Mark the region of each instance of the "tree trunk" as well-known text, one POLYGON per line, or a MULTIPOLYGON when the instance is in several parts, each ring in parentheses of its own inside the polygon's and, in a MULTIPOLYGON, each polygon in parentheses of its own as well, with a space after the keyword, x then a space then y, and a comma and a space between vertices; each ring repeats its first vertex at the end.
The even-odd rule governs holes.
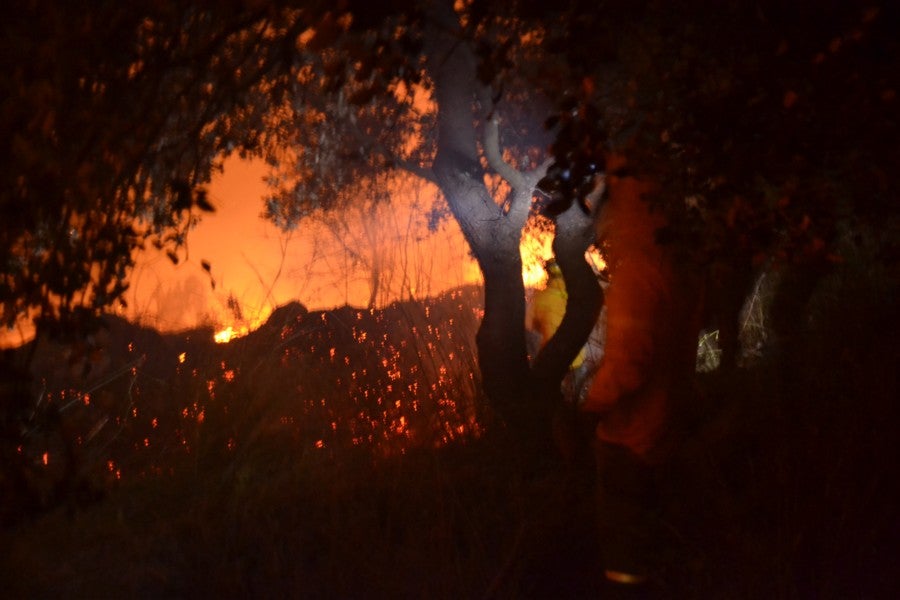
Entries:
POLYGON ((568 297, 564 318, 555 335, 545 344, 532 367, 534 380, 538 387, 547 391, 558 390, 558 384, 566 374, 569 366, 586 342, 599 316, 603 303, 603 292, 593 271, 585 258, 585 253, 594 240, 594 216, 583 211, 578 203, 573 202, 569 209, 557 218, 557 233, 553 243, 554 256, 562 271, 568 297))
POLYGON ((519 242, 523 225, 509 217, 489 193, 483 179, 477 140, 476 116, 473 109, 479 84, 476 76, 477 60, 470 47, 457 37, 459 24, 449 4, 434 3, 433 30, 428 37, 429 74, 434 82, 438 113, 438 148, 433 167, 436 180, 480 267, 484 278, 484 315, 476 340, 483 388, 492 404, 507 424, 518 430, 527 430, 526 422, 532 421, 528 363, 525 335, 525 298, 519 242))
POLYGON ((483 183, 473 180, 460 171, 456 163, 437 160, 435 167, 441 189, 475 256, 484 277, 484 314, 476 339, 479 366, 486 395, 505 423, 527 438, 534 434, 539 418, 533 410, 525 334, 525 293, 522 275, 522 263, 518 245, 521 229, 516 230, 502 215, 498 206, 491 219, 472 219, 474 201, 483 207, 487 202, 494 205, 483 183), (472 196, 482 197, 473 201, 472 196))
POLYGON ((512 186, 516 195, 508 212, 491 196, 484 182, 479 144, 479 125, 485 126, 486 114, 480 114, 476 99, 485 95, 477 76, 477 59, 470 46, 460 39, 459 23, 449 3, 433 3, 432 8, 432 29, 426 37, 429 74, 433 82, 437 111, 438 147, 433 166, 434 176, 479 265, 484 278, 484 315, 476 340, 483 388, 493 407, 525 447, 542 450, 550 439, 552 414, 559 396, 559 388, 568 366, 586 340, 599 312, 602 296, 595 278, 584 258, 584 252, 593 237, 591 219, 586 214, 573 212, 558 228, 557 251, 565 275, 572 283, 569 306, 559 335, 555 336, 537 379, 533 377, 528 362, 525 329, 525 295, 519 246, 536 178, 529 185, 523 175, 512 186))
POLYGON ((529 379, 529 371, 525 333, 525 308, 521 261, 517 244, 512 258, 496 255, 487 258, 483 263, 485 312, 476 340, 484 390, 507 423, 529 437, 539 430, 543 420, 536 410, 529 379))

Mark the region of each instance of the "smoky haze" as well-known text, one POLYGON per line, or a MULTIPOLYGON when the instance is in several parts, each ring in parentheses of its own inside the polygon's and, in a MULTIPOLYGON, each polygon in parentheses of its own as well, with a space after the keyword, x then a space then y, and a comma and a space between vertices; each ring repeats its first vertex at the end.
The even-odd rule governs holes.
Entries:
POLYGON ((344 305, 366 306, 373 302, 380 307, 398 299, 426 297, 468 283, 480 281, 480 274, 460 232, 452 220, 445 220, 436 231, 429 231, 425 215, 437 201, 434 189, 398 189, 390 206, 381 207, 377 212, 347 212, 336 216, 340 224, 311 217, 289 233, 280 230, 261 216, 267 188, 264 179, 266 168, 262 162, 229 158, 222 173, 211 182, 210 195, 217 212, 206 215, 189 236, 183 260, 175 266, 165 254, 149 247, 137 262, 128 296, 128 318, 165 331, 182 330, 204 325, 255 328, 275 307, 297 300, 311 309, 326 309, 344 305), (359 248, 347 235, 358 235, 365 240, 365 230, 380 232, 374 248, 359 248), (380 270, 381 283, 373 296, 373 269, 380 270), (209 274, 202 268, 202 260, 212 265, 209 274))

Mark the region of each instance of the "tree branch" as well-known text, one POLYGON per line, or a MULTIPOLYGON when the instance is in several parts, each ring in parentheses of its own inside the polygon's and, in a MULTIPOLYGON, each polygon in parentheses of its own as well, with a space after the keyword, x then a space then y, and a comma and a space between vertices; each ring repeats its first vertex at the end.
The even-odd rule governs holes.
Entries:
POLYGON ((368 134, 361 129, 358 124, 354 121, 348 129, 356 140, 371 152, 377 152, 389 164, 394 167, 405 171, 424 180, 437 185, 438 181, 432 169, 421 165, 416 162, 406 159, 399 158, 384 145, 373 136, 368 134))
POLYGON ((500 175, 512 188, 510 205, 507 215, 519 226, 524 226, 531 207, 533 194, 538 182, 544 177, 554 159, 548 158, 534 170, 527 172, 520 171, 503 159, 499 138, 499 119, 494 113, 494 104, 487 87, 481 87, 478 93, 479 100, 487 112, 482 141, 483 152, 490 168, 500 175))
POLYGON ((499 119, 492 114, 487 120, 484 127, 483 146, 484 154, 490 167, 509 183, 515 192, 524 191, 528 186, 528 182, 522 173, 503 159, 499 143, 499 119))
POLYGON ((430 168, 424 167, 412 161, 406 160, 398 160, 394 159, 394 166, 430 183, 437 185, 438 181, 432 169, 430 168))
POLYGON ((521 194, 516 194, 510 207, 510 216, 515 219, 520 220, 522 226, 524 226, 531 209, 533 195, 538 183, 546 174, 548 169, 555 159, 548 157, 536 169, 522 174, 525 183, 521 194))

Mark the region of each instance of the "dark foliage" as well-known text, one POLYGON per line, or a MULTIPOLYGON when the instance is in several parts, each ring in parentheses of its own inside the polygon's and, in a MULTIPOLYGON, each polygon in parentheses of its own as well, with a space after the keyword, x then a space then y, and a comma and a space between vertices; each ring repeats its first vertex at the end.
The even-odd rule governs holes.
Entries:
POLYGON ((147 243, 165 250, 176 263, 188 231, 201 213, 213 210, 203 188, 224 152, 252 149, 258 138, 262 106, 258 86, 264 77, 268 79, 267 98, 277 98, 282 91, 275 79, 291 62, 280 51, 279 36, 291 39, 304 28, 298 19, 288 24, 282 9, 203 5, 163 6, 156 3, 97 2, 88 8, 64 2, 35 3, 21 2, 9 7, 0 32, 0 94, 3 98, 0 123, 6 142, 0 151, 0 273, 0 320, 5 327, 23 319, 37 318, 48 333, 84 334, 91 318, 122 299, 136 255, 147 243))

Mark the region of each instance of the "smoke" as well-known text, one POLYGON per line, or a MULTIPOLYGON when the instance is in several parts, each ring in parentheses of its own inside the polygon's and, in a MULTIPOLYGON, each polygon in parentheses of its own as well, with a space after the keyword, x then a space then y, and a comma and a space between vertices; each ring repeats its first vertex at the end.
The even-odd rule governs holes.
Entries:
MULTIPOLYGON (((262 217, 266 167, 264 162, 231 157, 210 184, 209 198, 216 212, 206 214, 190 233, 177 265, 153 246, 143 249, 138 257, 125 298, 127 306, 115 308, 117 314, 145 326, 169 332, 205 327, 221 330, 230 327, 239 334, 257 328, 279 306, 297 300, 312 310, 325 310, 346 305, 383 307, 397 300, 424 299, 454 288, 482 281, 479 270, 456 223, 449 217, 436 224, 429 221, 430 214, 447 213, 435 186, 401 176, 390 184, 391 202, 371 211, 356 214, 350 210, 302 222, 294 232, 284 232, 262 217), (332 217, 340 220, 339 227, 326 221, 332 217)), ((0 347, 17 346, 35 335, 29 322, 24 321, 11 331, 0 332, 0 347)))
POLYGON ((430 232, 426 212, 441 200, 430 185, 397 185, 390 204, 360 215, 350 211, 303 222, 294 232, 283 232, 262 217, 266 167, 262 161, 248 161, 235 158, 227 159, 223 173, 212 180, 209 196, 217 212, 205 215, 189 236, 183 260, 177 265, 151 247, 141 256, 133 276, 127 317, 166 332, 205 326, 221 329, 231 326, 235 331, 255 329, 277 307, 296 300, 314 310, 348 305, 363 307, 373 302, 382 307, 395 300, 425 297, 481 280, 460 230, 451 219, 430 232), (336 219, 341 227, 335 227, 328 219, 336 219), (371 244, 373 230, 380 236, 371 244), (208 273, 203 267, 203 260, 210 264, 208 273))

